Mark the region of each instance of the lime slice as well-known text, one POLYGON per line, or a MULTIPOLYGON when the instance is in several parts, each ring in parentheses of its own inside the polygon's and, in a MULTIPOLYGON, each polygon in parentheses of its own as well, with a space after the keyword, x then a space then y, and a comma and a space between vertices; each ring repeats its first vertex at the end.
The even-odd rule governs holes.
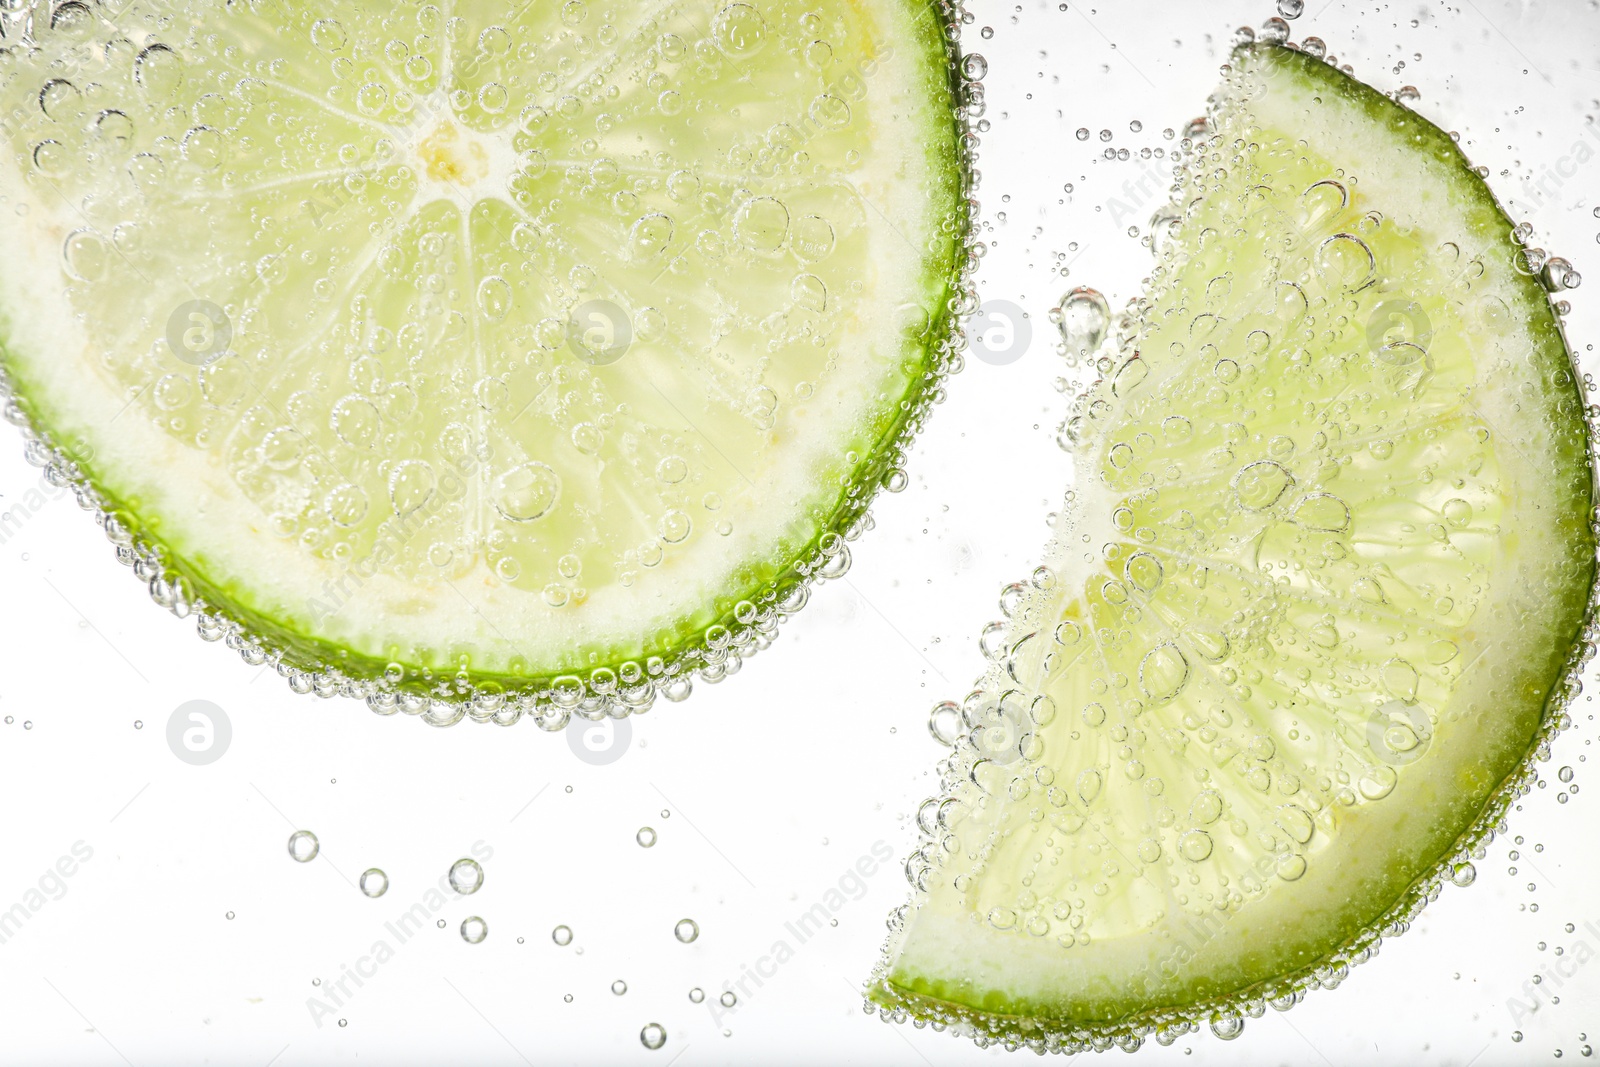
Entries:
POLYGON ((895 471, 950 359, 967 249, 955 56, 942 9, 918 0, 640 4, 618 0, 453 5, 201 4, 138 0, 123 10, 78 3, 8 12, 0 108, 9 114, 0 161, 0 338, 18 411, 104 503, 107 531, 165 604, 202 612, 202 633, 229 639, 254 659, 276 654, 301 688, 358 692, 389 711, 396 691, 451 701, 515 692, 567 705, 645 707, 658 688, 680 696, 691 674, 730 674, 818 576, 842 572, 871 496, 895 471))
POLYGON ((1595 567, 1589 439, 1577 380, 1550 297, 1487 188, 1445 132, 1319 59, 1277 45, 1238 50, 1205 139, 1186 158, 1186 208, 1104 376, 1071 422, 1078 475, 1040 573, 1002 599, 1009 618, 985 634, 995 665, 963 708, 936 708, 936 727, 966 717, 940 796, 918 812, 924 840, 906 869, 920 893, 900 917, 869 993, 886 1015, 937 1020, 990 1040, 1067 1050, 1172 1039, 1203 1021, 1230 1037, 1267 1004, 1286 1009, 1314 985, 1332 986, 1406 924, 1447 878, 1471 881, 1471 856, 1533 776, 1530 766, 1576 689, 1595 567))

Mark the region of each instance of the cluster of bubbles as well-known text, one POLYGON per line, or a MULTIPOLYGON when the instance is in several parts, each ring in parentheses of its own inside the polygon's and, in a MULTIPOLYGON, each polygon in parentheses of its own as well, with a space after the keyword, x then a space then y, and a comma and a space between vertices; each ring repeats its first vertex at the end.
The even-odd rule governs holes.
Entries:
MULTIPOLYGON (((520 89, 504 76, 510 62, 554 62, 517 27, 448 25, 426 5, 415 37, 323 16, 304 27, 325 69, 293 71, 281 60, 246 61, 218 35, 190 34, 128 53, 106 50, 134 87, 126 100, 99 99, 111 77, 89 85, 75 65, 94 49, 95 24, 62 20, 37 42, 62 54, 57 75, 41 82, 39 113, 18 127, 38 171, 129 184, 100 210, 127 216, 75 232, 63 247, 63 264, 80 296, 113 290, 122 264, 192 253, 224 276, 233 267, 205 227, 182 228, 171 243, 145 239, 163 211, 191 213, 243 185, 259 150, 253 126, 296 109, 280 84, 303 75, 332 106, 303 115, 284 151, 326 163, 331 177, 256 193, 271 226, 238 235, 246 247, 266 248, 280 234, 370 222, 378 283, 415 296, 444 323, 395 320, 378 291, 343 292, 351 256, 322 240, 267 253, 248 265, 249 299, 187 302, 150 327, 150 352, 108 354, 107 372, 143 389, 135 405, 175 439, 218 453, 276 534, 343 569, 367 562, 386 532, 419 518, 427 529, 379 567, 404 576, 455 575, 474 558, 554 610, 583 601, 612 570, 599 544, 550 546, 553 514, 578 491, 558 455, 591 455, 626 431, 640 442, 640 492, 661 498, 648 541, 626 550, 615 574, 623 586, 640 581, 661 556, 702 538, 730 535, 724 502, 706 480, 709 461, 693 439, 627 420, 605 400, 596 371, 612 348, 588 341, 588 323, 524 317, 542 284, 580 308, 608 291, 590 265, 554 272, 539 217, 533 187, 565 182, 586 211, 629 216, 627 260, 653 279, 673 261, 663 253, 700 211, 712 212, 698 255, 790 256, 802 266, 780 300, 792 321, 737 324, 780 335, 761 362, 811 330, 800 322, 839 316, 841 301, 818 264, 849 239, 843 219, 801 214, 778 194, 735 197, 689 167, 666 168, 657 191, 681 206, 682 217, 647 210, 645 194, 613 159, 561 173, 551 150, 577 114, 595 110, 603 125, 637 117, 595 95, 543 99, 571 70, 549 70, 520 89), (476 346, 557 353, 526 375, 560 410, 520 393, 514 373, 428 378, 425 353, 476 346), (561 424, 561 443, 508 458, 494 452, 487 428, 527 409, 561 424), (497 223, 510 235, 501 261, 474 263, 452 227, 412 224, 427 205, 458 200, 466 196, 464 227, 492 247, 497 223), (462 414, 419 453, 413 436, 425 408, 462 414), (503 136, 518 149, 514 174, 495 173, 482 147, 503 136), (273 339, 305 323, 315 350, 285 354, 273 339), (299 359, 303 388, 281 388, 265 369, 299 359), (504 200, 505 218, 480 216, 484 202, 504 200), (473 202, 477 182, 510 183, 473 202), (462 265, 481 278, 458 293, 462 265), (475 530, 463 540, 440 535, 451 526, 475 530), (359 134, 331 136, 346 118, 359 134), (316 327, 308 306, 332 316, 316 327)), ((31 458, 72 487, 156 601, 255 665, 272 665, 297 692, 365 699, 375 712, 414 714, 437 726, 470 718, 507 725, 528 713, 543 728, 646 711, 658 696, 681 700, 695 681, 719 682, 771 641, 779 622, 805 603, 811 584, 844 574, 877 488, 904 489, 906 450, 962 358, 961 320, 977 307, 970 280, 983 248, 972 236, 978 203, 968 198, 940 226, 954 249, 943 305, 903 309, 905 335, 924 349, 924 362, 890 417, 888 443, 871 455, 854 454, 828 529, 774 575, 757 576, 719 622, 662 643, 659 654, 551 676, 491 683, 475 672, 470 651, 444 664, 324 660, 259 623, 246 625, 196 587, 191 572, 129 513, 109 508, 70 451, 50 441, 4 384, 7 418, 24 428, 31 458)), ((687 76, 795 39, 809 70, 823 71, 847 34, 842 16, 808 14, 789 27, 738 1, 714 11, 703 42, 686 41, 654 23, 641 74, 652 95, 639 114, 662 123, 685 107, 687 76)), ((965 182, 977 186, 975 121, 983 113, 982 56, 957 57, 960 10, 943 5, 965 182)), ((818 387, 810 378, 785 391, 743 382, 734 406, 758 434, 818 387)), ((798 146, 776 135, 732 154, 756 192, 798 146)), ((591 11, 555 31, 562 50, 618 44, 620 27, 591 11)), ((671 344, 671 312, 644 307, 605 327, 626 330, 636 346, 671 344)), ((811 110, 825 129, 848 127, 848 106, 826 93, 811 110)), ((118 306, 119 325, 141 312, 118 306)))
MULTIPOLYGON (((483 885, 484 873, 480 864, 474 859, 464 857, 454 862, 447 871, 447 882, 455 893, 466 896, 476 893, 483 885)), ((292 832, 287 843, 288 854, 298 863, 309 863, 320 854, 320 842, 314 832, 302 829, 292 832)), ((374 867, 366 870, 359 877, 358 888, 367 897, 376 899, 385 895, 390 885, 389 877, 382 869, 374 867)), ((478 916, 469 916, 460 924, 460 936, 469 944, 480 944, 488 935, 487 921, 478 916)), ((567 944, 571 937, 570 928, 556 927, 556 944, 567 944), (561 932, 565 930, 566 942, 561 939, 561 932)), ((445 924, 441 918, 438 925, 442 928, 445 924)))
MULTIPOLYGON (((1445 884, 1471 885, 1494 837, 1506 832, 1506 815, 1522 796, 1547 784, 1538 777, 1536 764, 1548 760, 1554 735, 1570 725, 1569 706, 1580 691, 1579 678, 1600 642, 1594 590, 1590 590, 1580 640, 1571 648, 1523 762, 1486 799, 1483 811, 1462 833, 1451 851, 1419 875, 1402 898, 1322 960, 1266 982, 1248 994, 1229 994, 1166 1009, 1153 1009, 1116 1026, 1017 1026, 1014 1019, 946 1003, 933 1004, 902 991, 888 981, 894 957, 908 923, 910 906, 898 909, 888 917, 889 937, 865 1011, 887 1022, 912 1022, 974 1038, 978 1044, 1068 1053, 1115 1048, 1132 1051, 1152 1037, 1162 1046, 1203 1028, 1224 1041, 1240 1036, 1248 1019, 1291 1008, 1311 990, 1339 986, 1351 968, 1377 955, 1384 940, 1403 934, 1445 884)), ((1042 760, 1042 737, 1062 714, 1073 714, 1072 731, 1112 729, 1098 701, 1073 710, 1058 706, 1045 691, 1029 701, 1028 676, 1040 671, 1058 676, 1069 660, 1064 650, 1087 637, 1088 620, 1063 619, 1052 633, 1033 633, 1042 611, 1059 600, 1058 574, 1042 567, 1028 581, 1006 586, 1001 595, 1002 620, 985 627, 980 646, 994 665, 982 686, 961 703, 945 701, 932 708, 927 725, 932 738, 954 750, 939 766, 942 792, 918 808, 919 847, 906 860, 906 876, 918 901, 932 888, 931 875, 967 871, 959 855, 979 856, 959 835, 961 820, 978 808, 1008 801, 1024 811, 1029 794, 1072 809, 1087 807, 1110 783, 1097 771, 1087 770, 1074 781, 1053 782, 1060 761, 1042 760)), ((1420 683, 1455 651, 1441 642, 1414 665, 1399 655, 1374 666, 1373 684, 1389 701, 1355 741, 1371 747, 1355 761, 1372 767, 1360 781, 1294 783, 1287 766, 1273 766, 1272 751, 1235 747, 1218 724, 1182 723, 1208 745, 1219 745, 1218 765, 1237 755, 1242 787, 1280 786, 1287 797, 1326 791, 1326 803, 1377 803, 1393 789, 1398 770, 1428 751, 1430 713, 1417 714, 1420 683)), ((1096 380, 1062 428, 1062 447, 1079 448, 1092 439, 1098 451, 1092 462, 1106 462, 1108 480, 1143 469, 1132 451, 1091 429, 1090 422, 1112 418, 1105 401, 1123 402, 1151 372, 1137 350, 1159 332, 1157 310, 1145 297, 1114 318, 1104 297, 1090 288, 1070 290, 1052 314, 1070 358, 1091 359, 1096 380)), ((1299 198, 1307 231, 1324 238, 1310 258, 1310 269, 1340 289, 1358 291, 1364 270, 1376 270, 1373 250, 1363 238, 1384 224, 1375 214, 1341 229, 1337 237, 1316 234, 1316 226, 1347 206, 1350 199, 1337 181, 1318 182, 1299 198)), ((1228 812, 1214 792, 1201 791, 1188 813, 1195 827, 1217 822, 1213 830, 1179 829, 1170 849, 1150 840, 1128 849, 1143 864, 1181 860, 1173 869, 1173 886, 1197 882, 1193 872, 1217 862, 1212 838, 1219 832, 1231 835, 1229 855, 1245 845, 1246 823, 1228 812)), ((1198 119, 1186 129, 1178 168, 1180 203, 1156 213, 1171 216, 1173 231, 1193 212, 1194 202, 1233 165, 1244 141, 1220 144, 1212 119, 1198 119)), ((1413 305, 1391 300, 1375 309, 1365 344, 1378 364, 1385 364, 1403 390, 1418 390, 1405 368, 1424 361, 1429 325, 1413 305)), ((1118 684, 1128 683, 1134 713, 1175 700, 1198 669, 1174 643, 1151 650, 1118 684)), ((1243 466, 1227 482, 1231 505, 1246 514, 1288 506, 1286 492, 1295 479, 1286 453, 1243 466)), ((1131 549, 1115 552, 1107 545, 1103 591, 1107 604, 1142 603, 1166 578, 1156 555, 1131 549)), ((1293 802, 1280 805, 1261 836, 1289 846, 1272 871, 1282 881, 1296 881, 1307 868, 1297 849, 1319 831, 1307 813, 1293 802)), ((1542 283, 1558 316, 1571 310, 1558 296, 1582 281, 1568 262, 1527 245, 1533 229, 1524 223, 1512 235, 1523 248, 1515 270, 1542 283)), ((1350 503, 1326 492, 1283 515, 1304 531, 1347 532, 1355 516, 1350 503)), ((1025 873, 1018 893, 1038 907, 996 908, 987 918, 997 928, 1056 933, 1053 922, 1034 930, 1049 891, 1025 873)), ((1139 760, 1144 736, 1125 732, 1112 736, 1127 764, 1127 778, 1145 783, 1152 799, 1163 796, 1162 785, 1139 760)), ((1230 655, 1227 635, 1186 632, 1186 655, 1225 665, 1230 655)), ((1242 31, 1239 39, 1289 44, 1286 22, 1301 12, 1299 0, 1286 0, 1260 33, 1242 31)), ((1472 507, 1454 496, 1440 505, 1437 540, 1472 522, 1472 507)), ((1215 388, 1225 389, 1238 380, 1243 369, 1223 351, 1215 362, 1215 388)), ((1127 525, 1113 515, 1121 537, 1137 540, 1140 510, 1124 508, 1127 525)), ((1312 650, 1340 643, 1337 629, 1308 629, 1312 650)), ((1069 517, 1054 524, 1060 545, 1072 546, 1080 530, 1069 517)), ((1550 385, 1558 398, 1571 390, 1573 374, 1550 371, 1550 385)), ((1337 67, 1320 42, 1310 38, 1295 48, 1337 67)), ((1172 270, 1162 242, 1154 243, 1161 265, 1154 274, 1156 290, 1172 270)), ((1054 918, 1082 918, 1083 900, 1062 901, 1054 918)), ((1371 462, 1387 462, 1396 442, 1378 440, 1370 450, 1371 462)), ((1355 599, 1385 604, 1377 590, 1357 583, 1350 590, 1355 599)), ((1557 770, 1561 803, 1571 794, 1572 769, 1557 770)), ((1218 278, 1205 294, 1209 300, 1227 300, 1227 280, 1218 278)), ((957 873, 953 885, 964 894, 973 889, 969 874, 957 873)), ((1301 714, 1288 739, 1304 736, 1310 716, 1301 714)), ((1230 685, 1240 681, 1232 667, 1213 668, 1230 685)), ((1069 834, 1082 817, 1068 816, 1058 827, 1069 834)), ((1050 854, 1049 841, 1017 846, 1050 854)), ((1042 799, 1033 812, 1058 822, 1042 799)), ((1193 433, 1189 420, 1173 416, 1170 424, 1193 433)), ((1062 944, 1070 944, 1076 925, 1065 923, 1062 944)), ((1468 445, 1486 443, 1488 430, 1481 428, 1468 445)), ((1401 91, 1398 103, 1415 104, 1416 93, 1401 91)), ((1474 279, 1474 264, 1466 262, 1459 272, 1474 279)), ((1112 629, 1100 630, 1101 641, 1111 641, 1112 629)), ((1349 299, 1345 313, 1354 314, 1359 305, 1349 299)), ((1600 408, 1590 408, 1590 421, 1600 419, 1600 408)), ((1225 587, 1213 595, 1226 598, 1234 591, 1225 587)), ((1592 529, 1600 535, 1599 508, 1592 529)), ((1433 610, 1454 610, 1443 600, 1433 610)), ((1317 310, 1302 298, 1301 311, 1317 310)), ((1568 596, 1565 586, 1551 596, 1568 596)))

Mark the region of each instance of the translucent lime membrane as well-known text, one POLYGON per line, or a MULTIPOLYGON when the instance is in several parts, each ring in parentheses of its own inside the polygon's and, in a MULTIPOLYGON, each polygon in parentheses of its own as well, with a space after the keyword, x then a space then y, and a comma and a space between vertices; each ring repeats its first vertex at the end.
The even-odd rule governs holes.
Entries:
POLYGON ((901 480, 902 451, 952 362, 967 254, 963 127, 950 10, 921 0, 638 3, 252 4, 138 0, 131 4, 8 5, 0 48, 0 105, 8 115, 0 157, 0 334, 16 420, 36 432, 34 454, 75 482, 157 598, 259 662, 274 657, 299 688, 370 696, 375 707, 459 716, 472 698, 486 717, 542 706, 549 726, 570 710, 622 712, 732 672, 804 598, 808 580, 841 572, 875 489, 901 480))
POLYGON ((906 867, 918 895, 900 914, 868 994, 889 1018, 926 1018, 988 1040, 1066 1051, 1171 1040, 1202 1021, 1231 1038, 1249 1014, 1293 1005, 1311 985, 1332 986, 1414 916, 1444 878, 1470 882, 1472 851, 1497 824, 1578 686, 1595 565, 1589 437, 1573 366, 1546 289, 1485 185, 1442 130, 1314 57, 1278 45, 1238 50, 1210 126, 1185 159, 1182 219, 1116 344, 1112 368, 1069 421, 1078 474, 1040 572, 1002 600, 1009 617, 984 636, 995 665, 965 705, 935 710, 966 725, 942 771, 944 792, 918 811, 923 842, 906 867))

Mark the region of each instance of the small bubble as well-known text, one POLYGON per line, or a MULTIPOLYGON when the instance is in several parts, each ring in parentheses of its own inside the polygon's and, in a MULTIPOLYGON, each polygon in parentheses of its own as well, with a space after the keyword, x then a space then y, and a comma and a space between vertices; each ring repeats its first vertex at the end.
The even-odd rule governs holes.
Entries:
POLYGON ((505 471, 495 480, 493 491, 493 505, 500 515, 509 521, 519 523, 533 522, 549 513, 559 502, 562 486, 560 476, 546 464, 534 460, 505 471))
POLYGON ((1277 0, 1277 12, 1285 19, 1297 19, 1304 11, 1304 0, 1277 0))
POLYGON ((363 872, 359 880, 360 890, 367 896, 374 899, 383 896, 389 886, 389 878, 383 870, 376 868, 372 868, 363 872))
POLYGON ((316 857, 320 849, 320 844, 315 834, 308 830, 298 830, 293 833, 288 840, 288 852, 294 860, 301 863, 309 862, 316 857))
POLYGON ((482 942, 487 934, 487 924, 481 917, 473 916, 464 919, 460 927, 460 932, 463 940, 470 944, 477 944, 482 942))
POLYGON ((737 995, 729 989, 720 995, 719 1000, 722 1005, 727 1008, 733 1008, 737 1003, 737 995))
POLYGON ((456 861, 449 870, 448 880, 452 888, 459 894, 468 895, 476 892, 482 886, 484 875, 481 866, 475 861, 469 858, 463 858, 456 861))
POLYGON ((557 925, 552 932, 552 939, 556 945, 564 947, 570 944, 573 939, 573 932, 569 926, 565 925, 557 925))
POLYGON ((614 995, 619 996, 626 994, 628 988, 627 984, 624 980, 618 979, 611 984, 611 990, 614 995))
POLYGON ((640 1033, 641 1043, 648 1049, 654 1050, 659 1049, 665 1044, 667 1034, 663 1026, 657 1023, 649 1023, 644 1026, 640 1033))
POLYGON ((689 990, 688 997, 692 1003, 698 1004, 704 1002, 704 991, 698 987, 694 987, 689 990))
MULTIPOLYGON (((1090 137, 1090 130, 1086 128, 1078 128, 1075 135, 1078 141, 1087 141, 1090 137)), ((1600 208, 1596 212, 1597 217, 1600 217, 1600 208)))
POLYGON ((225 918, 228 920, 233 920, 235 917, 235 912, 231 911, 225 912, 225 918))
POLYGON ((339 1027, 343 1028, 348 1026, 348 1019, 341 1018, 338 1022, 339 1027))
POLYGON ((657 840, 657 835, 655 830, 648 826, 640 828, 636 835, 636 840, 639 845, 644 848, 648 848, 653 847, 657 840))
POLYGON ((574 998, 572 994, 568 993, 569 994, 565 994, 563 998, 565 1003, 571 1003, 574 998))
POLYGON ((685 918, 679 920, 675 926, 674 933, 676 939, 682 943, 687 944, 694 942, 699 937, 700 929, 695 919, 685 918))
POLYGON ((1055 322, 1068 345, 1080 354, 1087 354, 1101 345, 1110 321, 1109 305, 1105 297, 1095 289, 1078 286, 1067 293, 1049 317, 1055 322))

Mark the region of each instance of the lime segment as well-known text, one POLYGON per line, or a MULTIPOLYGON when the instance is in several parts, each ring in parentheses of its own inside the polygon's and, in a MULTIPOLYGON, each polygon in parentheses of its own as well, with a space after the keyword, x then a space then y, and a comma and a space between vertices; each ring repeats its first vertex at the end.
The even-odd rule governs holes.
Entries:
POLYGON ((1469 854, 1525 784, 1535 749, 1559 724, 1581 653, 1595 567, 1589 439, 1574 369, 1550 300, 1488 190, 1445 132, 1325 63, 1281 46, 1239 50, 1206 138, 1187 157, 1186 210, 1105 376, 1069 421, 1080 472, 1035 585, 1013 604, 993 670, 962 711, 967 725, 937 797, 918 816, 925 837, 907 870, 920 891, 869 991, 878 1004, 995 1039, 1067 1050, 1178 1032, 1208 1019, 1227 1037, 1264 1002, 1287 1008, 1310 984, 1334 982, 1410 918, 1445 876, 1470 879, 1469 854))

